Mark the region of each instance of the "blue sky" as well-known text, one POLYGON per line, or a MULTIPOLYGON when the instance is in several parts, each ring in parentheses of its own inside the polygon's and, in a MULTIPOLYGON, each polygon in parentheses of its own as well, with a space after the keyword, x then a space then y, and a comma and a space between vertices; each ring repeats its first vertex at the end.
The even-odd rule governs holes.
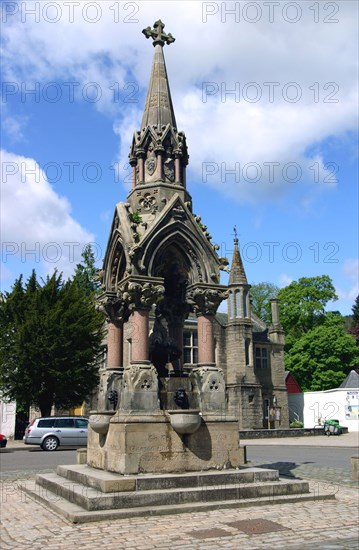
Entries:
POLYGON ((186 133, 190 157, 187 180, 196 214, 201 215, 222 255, 231 256, 234 224, 238 229, 240 247, 249 282, 271 281, 281 287, 300 277, 327 274, 333 279, 340 300, 329 307, 348 315, 358 292, 358 244, 357 65, 358 15, 356 2, 266 2, 118 2, 114 1, 80 2, 1 2, 3 73, 2 89, 1 290, 8 290, 21 272, 26 278, 34 266, 41 276, 58 269, 70 276, 85 244, 93 241, 99 264, 104 254, 115 204, 125 200, 129 188, 127 158, 133 132, 139 128, 151 68, 153 47, 140 32, 160 17, 177 41, 164 49, 178 128, 186 133))

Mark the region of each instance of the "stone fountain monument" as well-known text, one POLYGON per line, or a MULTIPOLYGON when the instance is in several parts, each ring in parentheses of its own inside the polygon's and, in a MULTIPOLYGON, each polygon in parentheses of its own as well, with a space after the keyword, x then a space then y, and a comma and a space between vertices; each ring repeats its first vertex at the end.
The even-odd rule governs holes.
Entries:
POLYGON ((185 134, 177 130, 163 53, 164 45, 174 42, 172 35, 164 33, 164 25, 160 20, 142 32, 153 40, 154 56, 149 87, 140 130, 135 132, 129 156, 132 169, 132 188, 125 203, 116 204, 111 231, 102 269, 99 274, 103 290, 98 306, 103 311, 107 324, 107 371, 99 401, 99 409, 90 414, 88 448, 78 451, 78 465, 58 466, 56 473, 38 475, 34 483, 23 484, 23 490, 74 522, 81 522, 112 518, 241 506, 246 499, 251 503, 308 500, 319 496, 309 494, 307 481, 279 480, 278 471, 243 467, 244 453, 240 447, 238 419, 228 414, 224 373, 215 360, 214 319, 219 304, 227 297, 227 287, 220 286, 220 270, 227 267, 227 260, 218 256, 207 229, 193 213, 191 197, 186 187, 186 169, 188 158, 185 134), (184 321, 190 313, 197 316, 198 342, 198 363, 190 369, 184 367, 182 359, 184 321), (150 334, 150 314, 153 318, 153 328, 150 334), (124 345, 130 348, 130 355, 124 352, 124 345))
MULTIPOLYGON (((239 466, 241 459, 237 419, 226 414, 225 385, 223 371, 215 362, 213 324, 218 305, 227 297, 227 288, 220 285, 220 270, 227 265, 226 259, 218 257, 210 235, 192 210, 192 199, 186 187, 186 170, 188 155, 185 135, 177 129, 163 52, 164 45, 174 42, 172 35, 164 33, 164 23, 156 21, 153 28, 144 29, 145 37, 153 39, 154 55, 149 87, 140 130, 135 132, 129 156, 132 169, 132 188, 125 203, 117 204, 101 276, 103 291, 98 304, 106 317, 108 328, 108 372, 115 382, 118 399, 116 411, 101 410, 91 414, 87 462, 92 467, 123 474, 195 471, 239 466), (184 373, 182 361, 184 320, 193 312, 198 319, 198 366, 184 373), (131 360, 123 365, 124 334, 130 334, 131 360), (149 336, 149 317, 152 310, 155 316, 153 332, 149 336)), ((108 408, 104 396, 103 409, 108 408)))

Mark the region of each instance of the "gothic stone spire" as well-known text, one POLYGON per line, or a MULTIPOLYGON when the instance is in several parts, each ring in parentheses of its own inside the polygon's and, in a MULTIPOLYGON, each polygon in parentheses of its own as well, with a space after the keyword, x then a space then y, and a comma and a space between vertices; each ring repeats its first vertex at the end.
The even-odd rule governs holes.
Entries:
POLYGON ((246 285, 248 284, 244 268, 239 249, 238 243, 237 233, 235 229, 234 249, 231 268, 230 270, 229 285, 242 284, 246 285))
POLYGON ((168 124, 176 128, 176 123, 169 85, 163 51, 163 47, 165 43, 170 44, 176 40, 172 35, 163 32, 164 25, 160 19, 154 23, 154 29, 147 28, 142 31, 146 38, 152 38, 155 50, 148 92, 142 121, 141 128, 151 125, 155 125, 159 128, 168 124))
POLYGON ((148 27, 142 31, 146 38, 152 38, 155 49, 148 91, 140 130, 135 132, 129 156, 130 163, 133 168, 132 189, 128 199, 134 209, 141 211, 141 206, 135 197, 146 191, 152 202, 156 199, 159 208, 168 202, 174 193, 179 193, 185 203, 191 199, 186 190, 185 172, 188 161, 188 155, 185 134, 178 131, 171 96, 166 67, 163 52, 163 46, 175 42, 174 37, 169 33, 164 32, 164 24, 160 19, 154 23, 153 29, 148 27))

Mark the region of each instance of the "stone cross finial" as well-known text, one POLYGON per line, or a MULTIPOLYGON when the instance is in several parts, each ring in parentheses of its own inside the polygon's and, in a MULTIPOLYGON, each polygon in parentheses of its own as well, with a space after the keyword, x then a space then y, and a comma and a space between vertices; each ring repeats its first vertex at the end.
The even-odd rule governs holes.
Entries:
POLYGON ((175 41, 175 38, 170 33, 166 34, 163 30, 165 26, 161 20, 159 20, 154 23, 152 30, 150 27, 143 29, 142 33, 148 38, 153 38, 153 46, 159 45, 162 46, 165 44, 169 45, 175 41))

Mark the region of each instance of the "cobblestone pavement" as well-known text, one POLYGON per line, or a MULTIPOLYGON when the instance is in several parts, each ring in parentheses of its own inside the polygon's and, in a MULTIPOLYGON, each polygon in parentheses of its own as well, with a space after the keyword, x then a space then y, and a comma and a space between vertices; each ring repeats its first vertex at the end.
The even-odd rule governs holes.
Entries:
MULTIPOLYGON (((271 549, 298 550, 358 550, 358 517, 359 497, 356 483, 351 480, 349 471, 302 464, 293 469, 293 464, 276 462, 275 466, 282 475, 308 479, 312 491, 317 494, 324 490, 335 493, 335 500, 278 504, 269 502, 265 506, 161 516, 125 519, 75 525, 70 523, 20 491, 16 478, 19 474, 9 472, 7 477, 0 485, 1 518, 0 545, 1 549, 21 550, 30 547, 34 550, 72 550, 76 548, 96 550, 144 550, 161 549, 218 550, 222 549, 243 550, 271 549), (264 533, 247 533, 240 521, 255 520, 254 527, 265 520, 272 522, 264 533)), ((344 442, 344 438, 334 444, 340 447, 344 442)), ((248 465, 260 465, 258 460, 248 465)), ((349 446, 354 445, 348 436, 349 446)), ((315 441, 307 439, 312 446, 315 441)), ((25 477, 35 477, 29 473, 25 477)), ((266 468, 271 465, 262 463, 266 468)))
POLYGON ((293 467, 293 463, 281 462, 270 463, 257 460, 253 460, 247 464, 250 467, 255 467, 272 468, 278 470, 282 477, 309 480, 321 480, 330 483, 339 484, 354 488, 358 486, 358 482, 351 480, 351 472, 347 469, 331 468, 308 464, 303 464, 293 467))
POLYGON ((78 546, 83 550, 90 549, 143 550, 184 548, 193 550, 242 549, 271 549, 280 548, 293 550, 316 549, 325 550, 358 549, 358 493, 356 489, 336 483, 310 482, 311 488, 316 494, 325 488, 335 492, 336 500, 279 504, 269 503, 265 506, 161 516, 125 519, 73 525, 21 492, 16 481, 4 481, 1 485, 1 548, 15 550, 29 547, 33 550, 72 550, 78 546), (264 524, 270 532, 248 533, 238 521, 256 520, 254 526, 266 520, 274 524, 264 524))

